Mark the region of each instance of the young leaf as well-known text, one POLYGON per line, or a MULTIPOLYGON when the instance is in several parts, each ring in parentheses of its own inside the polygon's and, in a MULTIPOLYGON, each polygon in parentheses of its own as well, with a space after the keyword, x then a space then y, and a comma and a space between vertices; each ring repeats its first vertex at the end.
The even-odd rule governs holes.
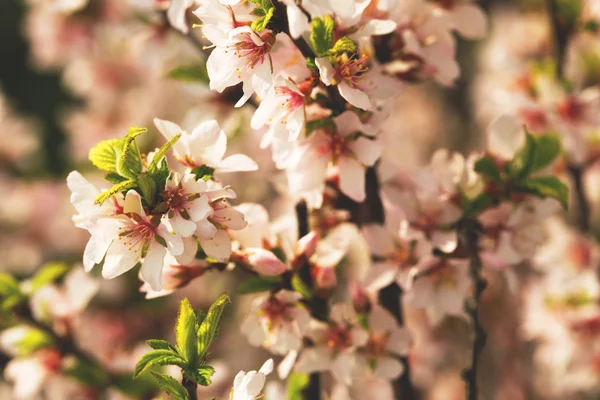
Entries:
POLYGON ((17 349, 19 356, 27 356, 40 349, 51 346, 53 342, 52 338, 47 334, 40 330, 31 328, 33 329, 28 329, 23 337, 15 343, 15 348, 17 349))
POLYGON ((181 132, 173 137, 158 150, 154 155, 151 162, 148 166, 148 170, 151 174, 156 171, 158 167, 158 163, 164 158, 167 152, 181 137, 181 132))
POLYGON ((46 264, 37 272, 31 280, 30 288, 32 293, 44 286, 54 282, 66 274, 69 270, 69 268, 66 264, 62 263, 55 262, 46 264))
POLYGON ((136 137, 148 131, 147 129, 139 127, 131 127, 127 136, 122 139, 122 145, 121 152, 118 157, 116 166, 117 172, 122 176, 135 180, 142 170, 142 164, 140 152, 135 141, 136 137))
POLYGON ((175 400, 188 400, 188 397, 185 388, 176 380, 172 377, 167 375, 156 372, 152 372, 153 377, 155 378, 159 386, 159 388, 170 396, 175 400))
POLYGON ((143 199, 151 206, 154 205, 157 193, 157 183, 154 178, 148 171, 140 173, 137 179, 137 184, 143 195, 143 199))
POLYGON ((200 358, 204 357, 207 353, 210 345, 214 339, 218 328, 218 324, 224 308, 230 301, 230 300, 227 294, 222 294, 211 306, 206 317, 200 326, 197 336, 198 340, 198 354, 200 358))
POLYGON ((109 379, 105 371, 98 367, 79 361, 73 365, 63 369, 62 373, 66 376, 70 377, 90 387, 97 388, 105 388, 110 384, 109 379))
POLYGON ((515 189, 517 191, 531 194, 543 198, 550 197, 558 200, 566 210, 568 207, 568 187, 557 178, 552 176, 545 176, 543 177, 539 177, 533 178, 519 184, 515 189))
POLYGON ((335 126, 334 121, 330 118, 322 118, 324 119, 311 120, 306 122, 306 136, 308 137, 316 130, 324 128, 331 128, 335 126))
POLYGON ((317 56, 324 56, 333 46, 335 23, 333 17, 328 15, 322 18, 313 18, 311 22, 310 33, 310 43, 317 56))
POLYGON ((92 148, 89 153, 88 157, 92 164, 98 168, 104 171, 115 173, 117 172, 116 165, 118 154, 120 153, 121 145, 120 139, 111 139, 102 141, 92 148))
POLYGON ((353 40, 349 38, 344 36, 337 41, 333 47, 328 51, 328 55, 337 55, 345 52, 350 53, 355 53, 357 50, 357 45, 353 40))
POLYGON ((531 172, 535 172, 549 165, 556 160, 556 158, 560 155, 561 147, 560 139, 555 135, 538 135, 534 137, 536 144, 535 158, 532 167, 531 172))
POLYGON ((260 32, 266 29, 274 14, 275 9, 272 7, 266 11, 265 15, 261 16, 253 21, 250 28, 256 32, 260 32))
POLYGON ((101 205, 105 201, 111 197, 119 193, 127 191, 136 187, 138 183, 134 180, 128 180, 116 185, 115 185, 110 189, 100 194, 95 200, 95 204, 101 205))
POLYGON ((303 390, 308 386, 309 382, 309 378, 308 374, 292 373, 289 377, 287 383, 287 400, 304 400, 303 390))
POLYGON ((196 333, 198 329, 198 326, 194 310, 191 304, 187 298, 184 298, 180 303, 180 307, 176 327, 176 336, 178 352, 184 359, 188 361, 188 365, 195 365, 197 353, 197 342, 196 333))
POLYGON ((144 372, 148 369, 154 366, 175 365, 184 368, 188 365, 185 359, 176 353, 169 350, 155 350, 148 353, 144 354, 138 362, 135 369, 134 377, 136 377, 144 372))
POLYGON ((272 278, 259 276, 255 276, 246 280, 240 284, 237 290, 238 294, 248 294, 269 291, 279 288, 281 285, 281 277, 277 276, 272 278))
POLYGON ((205 64, 193 64, 195 65, 181 66, 176 68, 170 71, 167 75, 169 78, 188 83, 195 83, 208 84, 210 80, 208 74, 205 64))
POLYGON ((215 373, 215 369, 211 366, 206 365, 202 365, 192 370, 185 370, 183 375, 192 380, 202 386, 209 386, 211 383, 211 379, 214 373, 215 373))
POLYGON ((483 157, 477 161, 474 166, 474 170, 481 175, 491 179, 496 182, 501 182, 502 180, 500 173, 494 161, 487 157, 483 157))
POLYGON ((168 342, 166 340, 154 339, 150 339, 152 340, 147 340, 146 342, 152 349, 157 350, 169 350, 173 352, 177 352, 177 349, 168 342))
POLYGON ((310 289, 308 285, 304 282, 300 276, 296 275, 295 274, 292 278, 291 283, 292 287, 295 291, 299 293, 306 299, 310 299, 312 298, 312 294, 310 289))
POLYGON ((11 309, 25 299, 25 295, 21 291, 18 281, 10 275, 6 274, 0 273, 0 311, 3 310, 7 311, 11 309))
POLYGON ((215 169, 206 165, 203 165, 196 167, 190 172, 196 176, 196 179, 201 179, 205 181, 207 181, 212 178, 214 173, 215 169))
POLYGON ((531 173, 535 158, 536 147, 536 143, 532 135, 528 134, 526 136, 526 143, 517 153, 512 161, 509 165, 510 175, 518 180, 525 178, 531 173))

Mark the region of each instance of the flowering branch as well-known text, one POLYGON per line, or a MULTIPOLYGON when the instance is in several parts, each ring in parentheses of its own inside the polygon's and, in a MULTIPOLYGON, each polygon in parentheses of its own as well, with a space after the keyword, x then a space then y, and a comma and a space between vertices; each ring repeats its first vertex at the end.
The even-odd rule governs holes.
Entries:
MULTIPOLYGON (((574 29, 574 25, 575 21, 570 20, 561 14, 556 0, 546 0, 546 6, 548 13, 551 28, 555 63, 555 75, 557 80, 562 81, 565 79, 564 72, 564 64, 567 46, 574 29)), ((586 166, 569 163, 568 170, 571 176, 574 186, 574 190, 578 212, 578 226, 582 232, 587 233, 591 230, 590 215, 590 206, 585 191, 585 185, 583 180, 583 176, 585 172, 586 166)))
POLYGON ((477 383, 478 381, 478 374, 479 356, 486 342, 486 333, 480 321, 480 310, 482 294, 488 284, 481 275, 482 269, 482 264, 479 252, 479 241, 481 228, 477 221, 471 220, 465 221, 461 230, 462 240, 469 257, 469 267, 470 277, 473 283, 474 289, 473 297, 466 303, 466 310, 473 322, 474 335, 470 366, 463 371, 463 378, 466 384, 466 396, 467 400, 478 400, 478 395, 477 383))

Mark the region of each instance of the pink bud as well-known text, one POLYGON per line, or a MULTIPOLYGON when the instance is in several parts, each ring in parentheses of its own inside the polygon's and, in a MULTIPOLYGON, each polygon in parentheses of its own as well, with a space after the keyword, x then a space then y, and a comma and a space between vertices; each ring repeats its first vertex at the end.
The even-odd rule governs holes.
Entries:
POLYGON ((283 274, 287 271, 287 267, 276 255, 269 251, 261 248, 249 248, 244 250, 244 257, 247 263, 250 265, 253 270, 261 275, 270 276, 275 276, 283 274))
POLYGON ((323 267, 317 266, 314 271, 314 276, 315 282, 318 288, 325 289, 331 289, 337 285, 337 276, 336 278, 335 268, 331 267, 323 267))
POLYGON ((354 308, 359 313, 367 313, 371 310, 372 306, 371 301, 368 296, 366 292, 356 282, 352 281, 350 284, 350 288, 351 296, 354 308))
POLYGON ((296 244, 294 253, 297 258, 303 255, 308 258, 314 253, 317 245, 318 239, 318 234, 315 232, 311 232, 299 239, 296 244))

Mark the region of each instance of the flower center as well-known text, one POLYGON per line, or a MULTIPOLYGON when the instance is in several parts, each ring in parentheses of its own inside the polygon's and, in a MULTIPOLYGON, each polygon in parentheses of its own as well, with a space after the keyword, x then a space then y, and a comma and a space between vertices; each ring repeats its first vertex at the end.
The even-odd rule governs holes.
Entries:
POLYGON ((183 188, 181 187, 176 187, 163 192, 161 196, 167 204, 169 208, 169 210, 181 212, 185 212, 188 203, 188 199, 183 188))
POLYGON ((329 330, 327 337, 327 345, 331 348, 335 350, 341 350, 351 346, 351 337, 350 332, 346 329, 342 327, 338 326, 332 326, 329 330))
POLYGON ((295 91, 284 85, 275 87, 276 94, 285 98, 283 103, 282 108, 286 109, 291 112, 303 106, 304 104, 304 96, 303 96, 295 91))
POLYGON ((374 333, 370 336, 366 345, 366 349, 370 357, 374 358, 378 358, 387 354, 387 350, 386 349, 388 340, 390 335, 386 332, 387 333, 374 333))
MULTIPOLYGON (((227 47, 232 49, 237 57, 243 60, 244 68, 253 69, 257 66, 255 65, 264 64, 265 58, 268 54, 275 41, 275 38, 273 34, 269 33, 264 34, 261 38, 264 44, 258 45, 253 39, 251 33, 243 33, 241 40, 233 45, 227 47)), ((241 74, 241 70, 237 70, 239 76, 241 74)))
POLYGON ((338 65, 336 69, 338 76, 339 74, 340 79, 346 81, 350 86, 354 87, 358 86, 360 82, 368 70, 368 66, 369 58, 364 55, 360 57, 354 56, 350 57, 346 54, 344 54, 338 58, 338 65))
POLYGON ((118 238, 127 246, 129 250, 135 253, 139 252, 139 251, 155 237, 156 233, 156 229, 149 220, 145 219, 134 214, 131 223, 127 226, 121 227, 118 238), (141 243, 142 248, 138 248, 141 243))

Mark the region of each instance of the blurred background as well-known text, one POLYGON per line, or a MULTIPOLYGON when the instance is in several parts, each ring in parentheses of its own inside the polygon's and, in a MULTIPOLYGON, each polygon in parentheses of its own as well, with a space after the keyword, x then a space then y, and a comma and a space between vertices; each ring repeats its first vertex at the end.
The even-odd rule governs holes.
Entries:
MULTIPOLYGON (((259 149, 260 135, 250 130, 251 106, 233 112, 230 98, 213 94, 196 80, 173 79, 172 71, 180 65, 194 65, 206 58, 195 41, 166 27, 158 12, 149 16, 153 0, 91 0, 86 8, 69 15, 52 12, 44 0, 1 0, 0 11, 0 270, 25 279, 47 262, 60 261, 77 268, 89 233, 74 228, 65 177, 74 168, 96 181, 87 162, 87 152, 99 140, 122 136, 130 125, 149 127, 151 133, 142 140, 146 151, 163 142, 151 124, 154 117, 176 121, 185 128, 212 117, 218 119, 230 137, 230 153, 248 153, 261 167, 258 172, 226 177, 242 202, 259 202, 268 208, 273 220, 289 211, 294 204, 274 199, 280 181, 268 151, 259 149)), ((589 236, 573 242, 588 247, 566 248, 561 255, 542 251, 540 268, 530 264, 513 273, 489 272, 490 288, 486 290, 484 324, 490 333, 483 357, 483 399, 513 400, 538 399, 600 399, 600 319, 588 307, 598 293, 590 266, 597 261, 597 246, 589 236), (588 271, 570 280, 567 294, 555 283, 565 277, 544 280, 549 267, 588 271), (524 283, 516 292, 510 287, 516 278, 524 283), (572 297, 586 288, 586 297, 572 297)), ((458 39, 457 57, 462 76, 449 88, 434 82, 407 84, 395 103, 393 116, 384 129, 389 141, 382 170, 409 169, 426 163, 434 150, 443 147, 466 154, 483 146, 486 125, 509 106, 517 107, 506 93, 531 64, 552 52, 551 38, 544 0, 490 0, 477 2, 490 16, 489 38, 477 42, 458 39)), ((145 349, 143 339, 171 337, 178 299, 187 296, 197 308, 205 308, 223 291, 235 292, 239 279, 211 272, 171 297, 146 301, 134 270, 121 280, 101 281, 100 292, 83 318, 78 334, 93 353, 117 370, 130 370, 145 349)), ((418 338, 412 359, 414 381, 424 399, 449 400, 465 398, 459 374, 467 359, 470 337, 468 323, 457 318, 447 318, 436 328, 429 325, 420 311, 408 311, 408 324, 418 338)), ((252 348, 238 330, 239 320, 249 306, 250 299, 240 296, 228 312, 214 353, 217 375, 207 396, 226 394, 237 371, 258 368, 268 355, 252 348)), ((600 72, 598 34, 577 43, 586 60, 583 73, 576 54, 567 70, 594 83, 600 72)), ((575 236, 564 221, 550 220, 548 237, 556 244, 575 236)), ((593 216, 600 193, 597 165, 586 175, 593 216)), ((0 353, 0 373, 9 359, 0 353)), ((11 399, 9 392, 0 390, 0 398, 11 399)))

